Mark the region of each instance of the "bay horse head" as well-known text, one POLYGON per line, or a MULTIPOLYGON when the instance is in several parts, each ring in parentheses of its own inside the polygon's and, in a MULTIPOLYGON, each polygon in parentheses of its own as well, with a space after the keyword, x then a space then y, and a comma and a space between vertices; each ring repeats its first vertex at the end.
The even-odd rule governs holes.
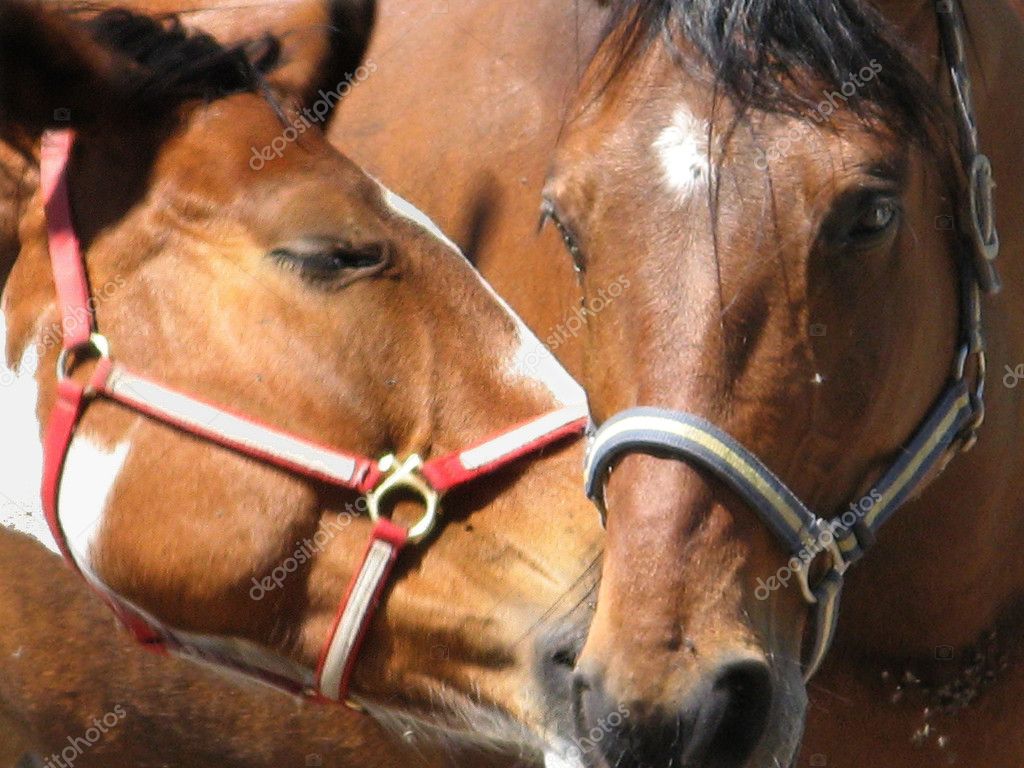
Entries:
POLYGON ((183 28, 174 17, 153 18, 113 9, 85 20, 8 1, 0 5, 0 131, 43 173, 26 176, 17 258, 3 284, 5 442, 19 446, 1 468, 4 494, 34 497, 41 474, 54 533, 73 563, 146 639, 333 699, 355 696, 361 704, 485 738, 523 738, 522 723, 540 737, 547 721, 536 670, 550 663, 537 637, 585 602, 602 536, 577 482, 582 446, 555 440, 576 430, 584 413, 582 391, 431 222, 331 147, 318 127, 342 92, 372 74, 372 61, 327 93, 309 88, 325 70, 288 67, 273 36, 231 46, 183 28), (369 624, 390 567, 396 568, 383 607, 369 624), (441 510, 405 531, 449 487, 441 510))
MULTIPOLYGON (((983 412, 984 364, 978 319, 979 294, 997 288, 990 168, 978 149, 969 86, 979 64, 969 58, 958 3, 916 3, 898 22, 863 1, 611 2, 610 20, 564 128, 545 192, 544 213, 560 231, 579 274, 587 308, 612 285, 626 286, 623 298, 587 312, 585 380, 598 430, 588 464, 589 491, 607 511, 607 546, 596 614, 568 692, 583 733, 602 733, 596 753, 611 766, 790 766, 798 746, 807 703, 803 677, 814 671, 832 639, 844 569, 873 544, 875 531, 905 499, 928 489, 879 539, 880 585, 850 596, 862 630, 853 635, 858 654, 928 646, 940 602, 908 599, 908 586, 932 574, 918 539, 926 527, 932 563, 949 557, 967 488, 1001 509, 995 490, 1015 486, 998 460, 999 439, 929 485, 949 459, 971 445, 983 412), (871 611, 881 601, 892 608, 887 632, 871 611), (950 72, 961 97, 951 100, 950 72)), ((1002 585, 999 598, 964 609, 972 617, 949 632, 966 645, 1017 586, 1002 585)), ((1009 425, 1020 421, 1003 391, 993 397, 1009 425)), ((1008 6, 1000 9, 1003 26, 1020 31, 1008 6)))

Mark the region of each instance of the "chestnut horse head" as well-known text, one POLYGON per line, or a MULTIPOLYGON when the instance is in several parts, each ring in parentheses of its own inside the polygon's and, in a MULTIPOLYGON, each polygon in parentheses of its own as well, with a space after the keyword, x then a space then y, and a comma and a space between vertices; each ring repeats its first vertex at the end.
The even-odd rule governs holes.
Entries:
MULTIPOLYGON (((462 482, 445 497, 437 531, 401 554, 387 599, 370 629, 350 687, 360 702, 487 737, 523 739, 523 722, 539 737, 545 721, 538 674, 550 661, 548 631, 585 602, 602 536, 578 484, 581 444, 560 442, 518 461, 509 451, 532 438, 509 428, 549 413, 582 415, 583 392, 429 220, 330 147, 319 129, 319 104, 309 88, 323 68, 297 83, 273 36, 230 46, 182 28, 174 18, 155 19, 117 10, 82 20, 7 1, 0 6, 0 129, 36 165, 42 152, 45 178, 27 175, 17 258, 3 284, 5 442, 19 447, 0 467, 3 494, 36 509, 42 465, 41 426, 60 424, 68 386, 86 393, 54 484, 66 549, 91 582, 126 609, 235 660, 309 680, 374 528, 358 491, 336 484, 347 455, 443 457, 476 444, 445 467, 449 481, 509 458, 487 482, 462 482), (87 279, 83 303, 66 300, 82 288, 66 260, 53 273, 49 259, 74 248, 61 214, 69 214, 87 279), (94 322, 111 351, 97 361, 83 345, 61 354, 68 338, 94 322), (71 150, 65 134, 47 143, 46 129, 71 127, 77 134, 71 150), (113 361, 120 385, 97 378, 113 361)), ((421 513, 420 503, 399 493, 379 502, 402 525, 421 513)), ((360 490, 389 468, 362 463, 360 490)), ((413 470, 398 488, 431 497, 413 470)), ((366 594, 358 583, 349 604, 366 594)))
MULTIPOLYGON (((564 236, 588 302, 612 285, 627 285, 623 298, 588 314, 585 380, 598 432, 590 460, 590 490, 606 507, 608 539, 597 611, 569 692, 582 730, 603 733, 598 752, 613 766, 780 766, 793 762, 807 703, 802 675, 813 670, 831 639, 844 568, 873 543, 875 531, 905 498, 922 493, 884 528, 850 595, 846 637, 856 653, 926 652, 940 625, 964 645, 982 631, 1024 580, 985 535, 964 534, 963 508, 992 510, 986 529, 1018 541, 1015 494, 1020 492, 1019 408, 1003 386, 988 395, 990 417, 979 447, 937 478, 980 424, 983 372, 974 311, 979 294, 995 287, 989 177, 969 124, 975 115, 996 172, 1011 180, 1024 169, 1012 135, 996 118, 1000 104, 1023 93, 1006 61, 1021 45, 1020 22, 1007 3, 963 21, 957 3, 880 3, 792 0, 611 2, 611 21, 581 86, 546 185, 545 211, 564 236), (1002 574, 979 601, 961 590, 986 568, 1002 574), (951 600, 964 610, 954 629, 946 625, 951 600), (951 562, 958 570, 937 573, 933 564, 951 562), (951 98, 950 71, 964 96, 951 98), (872 609, 882 603, 889 608, 882 623, 872 609), (966 28, 977 46, 959 45, 966 28)), ((1019 327, 1005 303, 984 302, 991 368, 1001 372, 1022 355, 1019 327)), ((1020 192, 1004 189, 998 198, 1007 289, 1020 287, 1020 192)))

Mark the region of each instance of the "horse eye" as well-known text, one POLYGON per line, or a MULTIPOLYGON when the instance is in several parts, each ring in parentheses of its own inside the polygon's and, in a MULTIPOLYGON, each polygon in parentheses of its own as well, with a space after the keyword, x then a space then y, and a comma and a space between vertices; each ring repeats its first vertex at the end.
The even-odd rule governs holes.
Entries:
POLYGON ((579 274, 585 273, 586 263, 582 251, 575 236, 559 217, 551 203, 545 202, 542 208, 541 219, 540 223, 541 227, 549 221, 553 224, 561 237, 565 247, 572 258, 575 271, 579 274))
POLYGON ((865 211, 860 214, 849 231, 848 237, 851 241, 868 240, 881 236, 888 232, 899 218, 900 208, 898 201, 894 199, 889 198, 872 202, 865 211))
POLYGON ((390 261, 388 246, 384 243, 354 244, 331 238, 303 238, 272 249, 269 255, 276 263, 299 274, 303 279, 318 283, 342 281, 347 284, 359 278, 378 273, 388 266, 390 261))

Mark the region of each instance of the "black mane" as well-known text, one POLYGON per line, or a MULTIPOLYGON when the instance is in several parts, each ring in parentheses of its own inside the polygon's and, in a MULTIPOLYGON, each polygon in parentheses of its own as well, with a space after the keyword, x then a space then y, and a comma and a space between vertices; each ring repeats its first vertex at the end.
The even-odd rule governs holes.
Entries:
POLYGON ((736 103, 740 110, 754 109, 805 116, 829 93, 838 91, 865 67, 876 61, 877 76, 857 88, 844 102, 856 114, 920 138, 934 119, 938 101, 935 91, 912 65, 888 22, 864 0, 609 0, 612 12, 608 30, 622 40, 621 59, 614 64, 617 69, 659 37, 675 45, 684 38, 701 54, 710 67, 716 82, 736 103))
POLYGON ((234 93, 265 90, 263 75, 277 65, 280 53, 280 42, 271 35, 226 47, 207 34, 185 28, 176 15, 151 17, 123 9, 104 10, 81 23, 96 42, 127 61, 123 92, 130 102, 148 110, 168 109, 187 101, 198 99, 212 101, 234 93))

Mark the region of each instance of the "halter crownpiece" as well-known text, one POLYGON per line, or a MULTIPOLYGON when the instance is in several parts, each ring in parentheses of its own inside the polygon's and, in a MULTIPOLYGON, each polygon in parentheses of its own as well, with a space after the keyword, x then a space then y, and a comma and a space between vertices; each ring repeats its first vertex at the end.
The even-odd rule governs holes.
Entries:
POLYGON ((586 403, 561 408, 501 432, 466 449, 424 461, 414 455, 402 462, 390 455, 378 460, 324 446, 164 385, 134 371, 113 359, 109 340, 97 332, 82 252, 72 221, 66 172, 75 136, 68 130, 44 133, 41 146, 41 189, 44 196, 50 257, 64 336, 57 362, 57 399, 45 427, 42 502, 50 528, 67 562, 79 571, 141 642, 156 649, 172 650, 221 667, 229 668, 291 692, 336 702, 345 702, 359 652, 398 558, 405 547, 423 543, 435 527, 443 493, 503 468, 562 439, 582 433, 587 421, 586 403), (59 510, 60 485, 67 456, 79 422, 88 404, 100 396, 163 424, 287 471, 365 495, 373 527, 359 566, 341 602, 315 672, 261 651, 244 641, 198 635, 171 628, 105 586, 75 558, 64 531, 59 510), (407 530, 386 518, 383 500, 397 491, 411 491, 423 502, 424 516, 407 530), (74 371, 89 361, 93 365, 84 384, 72 377, 74 371))
POLYGON ((584 473, 586 491, 605 520, 604 484, 618 458, 637 452, 689 462, 716 477, 753 509, 789 553, 804 597, 816 612, 811 650, 805 661, 805 679, 816 673, 834 639, 844 574, 873 543, 877 532, 916 489, 939 473, 952 457, 951 449, 970 450, 983 421, 986 361, 981 319, 980 294, 998 292, 999 280, 994 261, 998 252, 990 161, 980 151, 963 44, 964 22, 958 5, 950 0, 937 0, 937 14, 954 86, 961 143, 961 158, 969 183, 969 236, 963 237, 958 260, 960 283, 960 337, 949 382, 896 461, 874 486, 836 520, 828 521, 815 514, 753 453, 728 434, 697 415, 647 407, 626 409, 605 422, 590 436, 584 473), (829 557, 829 569, 815 585, 810 584, 809 568, 825 552, 829 557), (976 358, 974 388, 966 382, 967 362, 976 358))
POLYGON ((959 3, 955 0, 935 0, 940 33, 951 80, 963 168, 968 184, 968 203, 967 207, 969 244, 980 288, 987 293, 999 293, 1001 284, 995 263, 998 256, 1000 242, 995 222, 994 183, 991 163, 988 157, 982 152, 973 102, 973 88, 967 65, 965 24, 959 3))

